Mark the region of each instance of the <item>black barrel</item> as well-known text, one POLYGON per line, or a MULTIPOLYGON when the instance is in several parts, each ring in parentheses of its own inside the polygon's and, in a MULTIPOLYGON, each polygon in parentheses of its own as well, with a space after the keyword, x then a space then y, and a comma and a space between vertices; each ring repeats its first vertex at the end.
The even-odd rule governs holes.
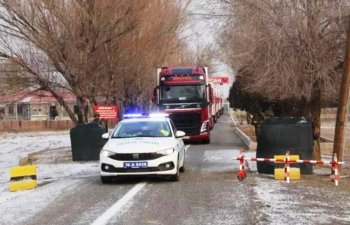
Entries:
POLYGON ((96 123, 91 123, 87 124, 79 124, 75 127, 70 130, 71 145, 72 151, 72 155, 73 161, 84 161, 99 160, 99 154, 105 142, 102 138, 102 134, 105 133, 105 128, 101 126, 96 123))
MULTIPOLYGON (((259 128, 259 134, 257 138, 257 147, 256 158, 272 158, 276 155, 285 155, 288 150, 290 151, 290 155, 299 155, 300 159, 312 159, 313 147, 313 139, 312 124, 311 120, 301 117, 272 117, 274 118, 265 119, 259 128)), ((262 162, 257 162, 257 169, 259 173, 268 174, 273 174, 275 166, 274 163, 262 162)), ((302 174, 313 174, 313 165, 309 164, 293 164, 293 167, 297 167, 301 169, 302 174)))

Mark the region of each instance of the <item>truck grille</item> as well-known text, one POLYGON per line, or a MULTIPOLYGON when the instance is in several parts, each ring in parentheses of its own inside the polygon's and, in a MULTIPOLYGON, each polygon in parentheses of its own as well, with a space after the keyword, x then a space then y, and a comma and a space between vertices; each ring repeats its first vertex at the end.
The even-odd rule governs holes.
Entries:
POLYGON ((124 161, 129 161, 146 160, 151 160, 159 158, 163 156, 163 155, 155 153, 140 153, 136 154, 114 154, 109 157, 115 160, 124 161))
POLYGON ((171 113, 170 116, 175 125, 177 130, 185 131, 186 135, 196 135, 200 133, 201 123, 201 116, 200 112, 188 112, 182 113, 171 113))

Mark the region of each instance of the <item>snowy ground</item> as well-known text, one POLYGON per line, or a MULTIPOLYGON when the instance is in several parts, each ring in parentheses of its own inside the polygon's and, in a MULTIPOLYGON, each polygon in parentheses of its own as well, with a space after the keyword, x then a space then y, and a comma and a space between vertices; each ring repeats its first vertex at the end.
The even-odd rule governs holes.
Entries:
POLYGON ((0 224, 15 224, 18 217, 24 220, 28 218, 44 208, 58 197, 65 190, 76 187, 79 181, 75 178, 90 176, 97 176, 99 171, 98 168, 98 162, 74 162, 55 164, 46 163, 41 160, 40 164, 37 164, 37 178, 39 189, 17 192, 9 192, 8 188, 9 186, 10 175, 9 171, 11 167, 18 166, 20 159, 28 156, 28 154, 44 150, 51 149, 70 148, 71 145, 70 140, 69 131, 60 131, 58 132, 44 132, 22 133, 6 133, 0 134, 0 206, 2 213, 2 220, 0 224), (33 205, 36 207, 29 207, 33 205), (27 205, 28 207, 22 207, 27 205))
MULTIPOLYGON (((8 190, 8 183, 10 178, 9 169, 14 166, 18 166, 21 158, 27 157, 29 153, 31 153, 49 149, 54 149, 65 148, 70 149, 71 144, 70 141, 69 131, 61 131, 57 132, 44 132, 22 133, 5 133, 0 136, 0 191, 3 192, 8 190)), ((74 176, 87 176, 93 172, 98 172, 97 162, 78 163, 79 162, 58 164, 47 164, 44 162, 38 165, 37 176, 39 185, 43 182, 48 182, 48 180, 57 180, 64 177, 74 178, 74 176)))

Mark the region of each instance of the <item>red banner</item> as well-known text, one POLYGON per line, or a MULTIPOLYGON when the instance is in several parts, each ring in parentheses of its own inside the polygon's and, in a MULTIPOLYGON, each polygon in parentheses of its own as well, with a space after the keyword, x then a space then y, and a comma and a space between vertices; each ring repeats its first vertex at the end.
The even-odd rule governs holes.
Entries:
POLYGON ((93 109, 94 112, 98 112, 100 115, 100 119, 113 120, 118 120, 118 107, 116 105, 112 106, 102 106, 96 105, 98 106, 94 106, 93 109))
POLYGON ((229 83, 229 77, 225 76, 226 77, 209 77, 209 82, 224 84, 229 83))

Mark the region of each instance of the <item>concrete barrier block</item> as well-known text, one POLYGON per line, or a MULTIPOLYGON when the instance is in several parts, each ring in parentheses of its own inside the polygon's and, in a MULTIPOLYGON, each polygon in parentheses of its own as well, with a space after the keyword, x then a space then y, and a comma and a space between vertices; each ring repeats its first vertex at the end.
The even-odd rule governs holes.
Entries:
MULTIPOLYGON (((277 180, 284 180, 285 178, 285 169, 283 168, 275 168, 274 171, 274 178, 277 180)), ((301 177, 300 168, 290 168, 290 179, 293 180, 300 180, 301 177)))
POLYGON ((10 180, 9 189, 11 192, 16 191, 28 190, 33 189, 37 187, 37 180, 36 175, 37 167, 34 165, 27 165, 23 166, 18 166, 10 168, 10 180))

